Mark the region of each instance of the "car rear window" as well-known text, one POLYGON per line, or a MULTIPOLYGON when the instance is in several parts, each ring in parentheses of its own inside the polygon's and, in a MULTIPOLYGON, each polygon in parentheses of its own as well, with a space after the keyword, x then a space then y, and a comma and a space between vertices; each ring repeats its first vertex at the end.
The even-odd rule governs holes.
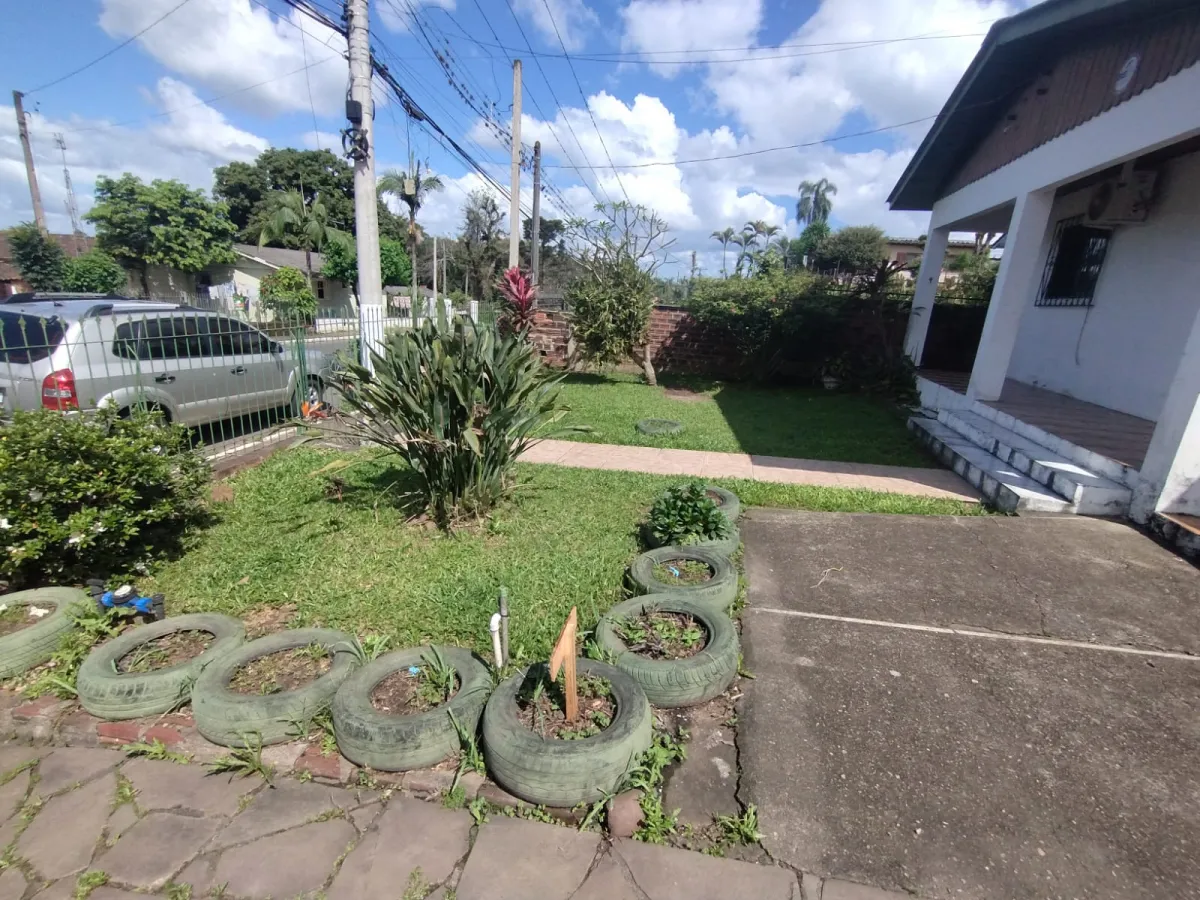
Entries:
POLYGON ((17 364, 29 364, 46 359, 62 341, 65 331, 65 324, 56 317, 40 317, 27 314, 0 310, 0 361, 17 364))

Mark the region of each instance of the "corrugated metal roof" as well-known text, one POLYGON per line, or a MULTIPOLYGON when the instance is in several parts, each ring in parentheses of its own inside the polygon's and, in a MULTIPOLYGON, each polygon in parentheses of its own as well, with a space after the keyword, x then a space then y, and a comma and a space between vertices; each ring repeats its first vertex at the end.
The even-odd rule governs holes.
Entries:
MULTIPOLYGON (((264 247, 242 244, 234 244, 233 248, 239 255, 252 260, 258 260, 273 268, 293 267, 304 271, 306 266, 306 251, 283 248, 264 247)), ((319 253, 314 251, 311 255, 312 271, 319 272, 324 264, 324 257, 319 253)))

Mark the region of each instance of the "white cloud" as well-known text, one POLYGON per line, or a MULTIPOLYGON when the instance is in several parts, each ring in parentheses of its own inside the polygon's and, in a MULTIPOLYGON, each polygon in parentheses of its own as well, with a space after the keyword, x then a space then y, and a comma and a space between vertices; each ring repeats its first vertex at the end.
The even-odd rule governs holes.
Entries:
MULTIPOLYGON (((251 160, 270 145, 266 139, 230 125, 220 112, 198 101, 192 88, 172 78, 161 78, 151 96, 154 103, 169 112, 157 123, 141 128, 114 126, 109 121, 92 119, 50 119, 36 112, 30 116, 29 125, 43 202, 51 231, 70 232, 70 224, 65 212, 66 193, 61 171, 62 159, 53 142, 53 134, 63 132, 68 146, 67 158, 81 213, 91 208, 94 182, 100 174, 116 177, 128 171, 145 180, 176 178, 196 188, 211 189, 213 167, 235 160, 251 160)), ((0 107, 0 228, 32 219, 32 209, 12 107, 0 107)))
POLYGON ((336 155, 341 155, 342 137, 339 132, 315 131, 311 130, 305 132, 301 137, 301 143, 305 148, 329 150, 336 155))
POLYGON ((559 42, 560 38, 567 51, 574 52, 583 49, 587 42, 587 32, 600 24, 594 11, 581 0, 513 0, 514 10, 527 16, 547 43, 557 50, 561 49, 559 42))
MULTIPOLYGON (((343 58, 346 39, 295 10, 281 19, 246 0, 191 0, 136 39, 140 47, 160 64, 216 94, 235 92, 227 102, 252 112, 269 115, 309 109, 309 93, 318 115, 340 114, 349 73, 343 58)), ((177 0, 104 0, 99 24, 112 38, 127 38, 145 28, 177 4, 177 0)))
POLYGON ((437 7, 452 13, 456 8, 456 0, 384 0, 375 5, 386 28, 395 32, 405 32, 410 30, 412 15, 409 6, 416 10, 422 7, 437 7))
POLYGON ((622 49, 650 52, 646 59, 655 61, 651 68, 661 75, 672 77, 686 67, 677 61, 723 55, 709 52, 713 48, 725 48, 751 45, 761 25, 763 0, 732 3, 727 0, 634 0, 620 11, 624 27, 622 49), (706 51, 702 52, 669 52, 665 51, 706 51))

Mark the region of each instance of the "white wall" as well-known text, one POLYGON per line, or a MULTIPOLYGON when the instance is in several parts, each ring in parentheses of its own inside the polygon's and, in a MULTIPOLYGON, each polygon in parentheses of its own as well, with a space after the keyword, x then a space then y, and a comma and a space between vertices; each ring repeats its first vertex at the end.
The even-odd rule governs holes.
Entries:
MULTIPOLYGON (((1007 377, 1144 418, 1156 420, 1176 371, 1179 359, 1200 305, 1200 153, 1174 159, 1162 170, 1161 195, 1146 224, 1118 228, 1114 233, 1100 275, 1092 307, 1035 307, 1033 295, 1028 299, 1007 377)), ((1089 195, 1086 190, 1055 200, 1050 223, 1083 212, 1089 195)))

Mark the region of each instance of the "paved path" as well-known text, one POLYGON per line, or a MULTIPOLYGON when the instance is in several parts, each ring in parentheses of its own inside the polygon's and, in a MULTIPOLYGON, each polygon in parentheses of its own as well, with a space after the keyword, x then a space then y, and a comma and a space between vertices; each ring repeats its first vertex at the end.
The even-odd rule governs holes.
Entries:
MULTIPOLYGON (((780 867, 713 858, 696 853, 621 840, 609 843, 598 834, 494 814, 477 829, 469 812, 397 794, 391 796, 280 777, 270 789, 260 780, 209 776, 201 766, 127 759, 117 751, 94 748, 40 748, 0 743, 0 861, 0 900, 71 900, 82 873, 106 873, 109 883, 91 893, 91 900, 133 900, 153 892, 165 897, 170 885, 190 885, 195 900, 215 895, 250 900, 321 897, 330 900, 397 900, 429 897, 443 900, 724 900, 741 897, 769 900, 819 900, 822 882, 780 867)), ((904 900, 849 883, 829 881, 824 885, 824 900, 904 900)))
POLYGON ((522 456, 522 461, 585 468, 619 470, 672 475, 688 475, 710 478, 741 478, 759 481, 856 489, 978 502, 979 496, 970 485, 953 472, 945 469, 861 464, 730 453, 600 444, 545 439, 522 456))

